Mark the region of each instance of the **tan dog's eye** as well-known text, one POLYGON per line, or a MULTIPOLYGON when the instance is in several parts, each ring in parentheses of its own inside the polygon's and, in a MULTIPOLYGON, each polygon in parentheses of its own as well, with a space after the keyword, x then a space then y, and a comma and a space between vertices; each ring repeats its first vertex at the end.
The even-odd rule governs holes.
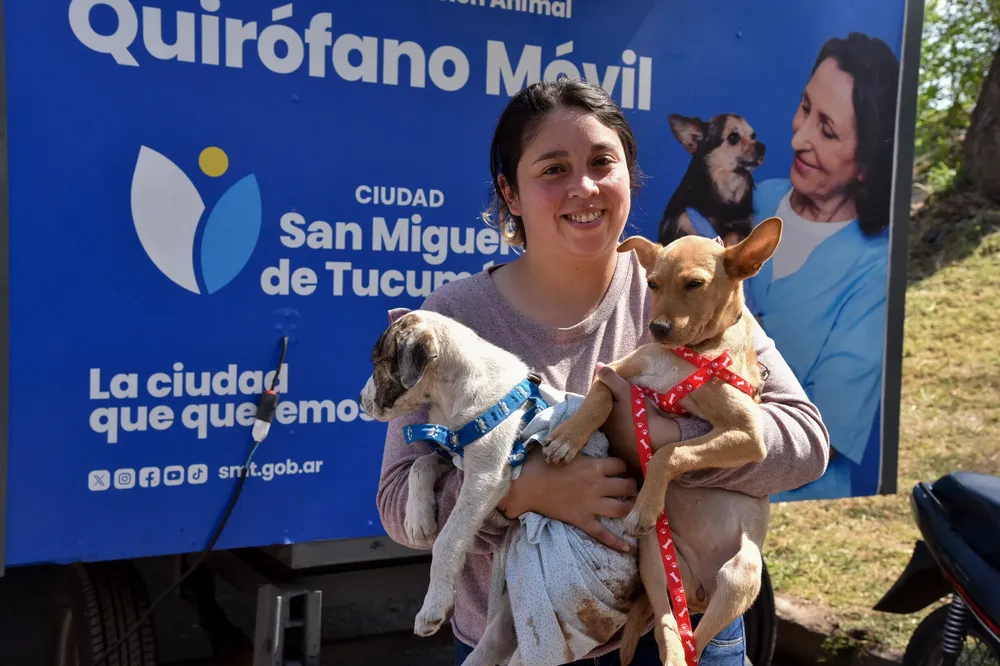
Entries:
POLYGON ((648 288, 652 291, 656 291, 658 288, 658 286, 654 281, 650 280, 647 283, 648 288))
POLYGON ((704 280, 693 279, 688 281, 685 285, 685 289, 689 291, 696 289, 704 285, 704 280))

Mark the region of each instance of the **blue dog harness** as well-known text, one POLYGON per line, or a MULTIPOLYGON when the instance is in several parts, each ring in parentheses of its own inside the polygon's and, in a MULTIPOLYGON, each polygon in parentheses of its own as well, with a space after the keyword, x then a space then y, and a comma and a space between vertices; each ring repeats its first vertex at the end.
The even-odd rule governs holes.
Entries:
MULTIPOLYGON (((403 428, 403 434, 407 445, 416 441, 428 441, 438 453, 449 460, 455 455, 462 455, 464 447, 482 437, 501 423, 513 412, 530 400, 533 404, 522 417, 522 428, 539 412, 549 407, 539 392, 540 379, 532 375, 514 386, 508 394, 480 416, 466 424, 456 431, 439 424, 413 424, 403 428)), ((525 458, 525 449, 523 444, 518 438, 509 457, 511 467, 516 467, 523 463, 525 458)))

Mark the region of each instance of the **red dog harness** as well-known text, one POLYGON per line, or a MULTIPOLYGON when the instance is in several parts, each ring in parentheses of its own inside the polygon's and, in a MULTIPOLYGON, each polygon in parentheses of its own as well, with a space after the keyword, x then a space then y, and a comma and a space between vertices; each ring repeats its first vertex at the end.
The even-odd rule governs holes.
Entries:
MULTIPOLYGON (((688 415, 687 411, 679 404, 682 399, 715 376, 753 397, 757 391, 746 381, 726 368, 733 362, 727 351, 710 361, 687 347, 677 347, 670 351, 696 366, 697 370, 664 395, 643 387, 631 385, 635 434, 643 474, 645 478, 647 464, 653 456, 649 440, 647 413, 645 405, 645 397, 653 399, 661 410, 680 415, 688 415)), ((696 647, 684 590, 680 574, 668 519, 664 510, 656 523, 656 531, 661 550, 670 596, 685 654, 687 666, 697 665, 696 647)))
POLYGON ((751 397, 755 396, 755 388, 727 368, 733 362, 727 351, 711 360, 686 347, 671 348, 673 353, 697 367, 696 371, 665 394, 661 394, 644 387, 640 389, 645 395, 653 400, 662 411, 683 415, 689 414, 680 404, 681 400, 713 377, 717 377, 742 391, 751 397))

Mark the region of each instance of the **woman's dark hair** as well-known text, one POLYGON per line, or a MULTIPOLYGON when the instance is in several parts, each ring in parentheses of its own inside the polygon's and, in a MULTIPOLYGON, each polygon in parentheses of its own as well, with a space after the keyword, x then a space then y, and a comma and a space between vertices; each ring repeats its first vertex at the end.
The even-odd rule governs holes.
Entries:
POLYGON ((640 173, 637 166, 635 138, 629 125, 618 105, 602 87, 577 78, 563 78, 556 80, 544 80, 531 84, 515 94, 502 113, 495 128, 490 151, 490 166, 492 180, 490 209, 482 215, 488 223, 497 225, 504 240, 511 245, 526 248, 527 244, 523 221, 511 213, 503 195, 502 176, 514 193, 518 193, 517 168, 525 146, 529 143, 542 120, 552 111, 559 108, 578 108, 592 114, 603 124, 616 132, 624 149, 633 192, 637 190, 640 173))
POLYGON ((853 102, 857 133, 856 163, 863 178, 853 184, 852 193, 855 199, 860 228, 865 235, 879 234, 889 223, 894 160, 894 144, 899 63, 895 55, 883 40, 852 31, 846 38, 832 38, 824 44, 814 64, 812 73, 828 58, 834 59, 840 69, 853 77, 853 102))

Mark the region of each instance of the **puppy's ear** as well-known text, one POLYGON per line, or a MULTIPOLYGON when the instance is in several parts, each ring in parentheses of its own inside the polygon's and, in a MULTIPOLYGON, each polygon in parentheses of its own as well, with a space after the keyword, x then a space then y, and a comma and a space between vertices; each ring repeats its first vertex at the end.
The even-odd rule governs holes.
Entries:
POLYGON ((736 279, 742 280, 756 275, 765 261, 771 257, 779 244, 782 233, 783 221, 778 217, 770 217, 753 229, 749 236, 739 243, 726 249, 724 256, 724 261, 727 274, 736 279))
POLYGON ((707 130, 706 124, 697 117, 688 117, 676 114, 670 114, 668 118, 671 128, 675 136, 689 153, 694 154, 705 135, 707 130))
POLYGON ((397 361, 400 381, 406 390, 412 389, 421 379, 429 363, 437 357, 437 345, 432 333, 424 331, 412 331, 412 333, 397 341, 397 361))
POLYGON ((641 236, 634 236, 629 238, 619 245, 617 249, 618 252, 627 252, 634 249, 638 256, 640 263, 647 271, 651 271, 655 265, 656 260, 658 253, 662 246, 647 239, 641 236))
POLYGON ((389 323, 391 324, 404 315, 412 311, 408 308, 402 307, 397 308, 392 308, 388 310, 388 315, 389 323))

